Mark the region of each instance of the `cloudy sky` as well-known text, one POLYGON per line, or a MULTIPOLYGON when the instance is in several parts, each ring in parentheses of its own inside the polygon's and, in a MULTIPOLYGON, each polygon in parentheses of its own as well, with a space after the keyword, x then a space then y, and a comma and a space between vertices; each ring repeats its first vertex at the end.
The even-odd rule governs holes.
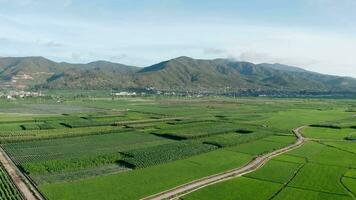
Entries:
POLYGON ((303 67, 318 72, 356 77, 356 0, 194 0, 50 0, 0 0, 0 56, 43 56, 57 61, 78 62, 88 62, 96 60, 108 60, 121 63, 142 66, 147 66, 159 61, 183 55, 198 58, 232 58, 256 63, 267 62, 272 63, 276 62, 303 67))

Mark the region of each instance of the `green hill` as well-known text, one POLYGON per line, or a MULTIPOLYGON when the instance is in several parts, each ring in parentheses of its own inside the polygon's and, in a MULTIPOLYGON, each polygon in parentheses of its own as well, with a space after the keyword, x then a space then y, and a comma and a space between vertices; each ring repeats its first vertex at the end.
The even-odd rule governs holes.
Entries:
POLYGON ((232 91, 245 91, 249 90, 258 91, 291 91, 338 92, 356 92, 356 79, 348 77, 326 75, 308 71, 301 68, 278 64, 255 64, 247 62, 239 62, 226 59, 205 60, 186 57, 180 57, 166 61, 147 67, 141 68, 104 61, 98 61, 85 64, 57 63, 41 57, 16 57, 11 58, 0 58, 0 85, 4 87, 17 88, 61 88, 84 89, 133 88, 143 88, 152 87, 159 90, 190 91, 211 91, 215 92, 232 91))

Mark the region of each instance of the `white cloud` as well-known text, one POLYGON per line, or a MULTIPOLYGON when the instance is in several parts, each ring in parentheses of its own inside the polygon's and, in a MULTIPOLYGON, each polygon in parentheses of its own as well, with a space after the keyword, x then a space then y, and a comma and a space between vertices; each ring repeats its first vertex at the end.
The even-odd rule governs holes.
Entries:
MULTIPOLYGON (((87 62, 99 59, 106 59, 117 62, 142 66, 146 66, 162 60, 183 55, 200 58, 232 57, 242 60, 259 63, 264 62, 276 62, 304 67, 315 71, 335 74, 356 76, 354 53, 356 49, 356 36, 343 34, 332 30, 320 30, 308 28, 293 28, 288 26, 246 25, 233 21, 222 23, 207 21, 153 21, 138 19, 122 18, 121 14, 109 19, 98 18, 90 19, 75 14, 61 15, 56 12, 52 15, 12 13, 0 13, 0 55, 24 56, 29 55, 40 55, 60 61, 79 62, 87 62)), ((21 5, 34 5, 45 1, 37 0, 11 1, 6 0, 0 0, 0 4, 11 3, 21 5)), ((326 6, 341 1, 327 0, 312 0, 314 6, 326 6)), ((59 1, 55 3, 64 6, 71 6, 73 1, 59 1)), ((354 8, 351 0, 340 0, 347 2, 349 7, 354 8)))

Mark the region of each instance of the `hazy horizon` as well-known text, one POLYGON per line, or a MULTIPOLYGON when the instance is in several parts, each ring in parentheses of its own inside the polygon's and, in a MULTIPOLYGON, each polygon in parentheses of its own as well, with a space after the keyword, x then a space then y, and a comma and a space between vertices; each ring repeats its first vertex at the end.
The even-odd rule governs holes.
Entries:
POLYGON ((97 60, 103 60, 143 67, 176 57, 185 56, 202 59, 228 58, 255 63, 278 63, 295 66, 321 73, 356 77, 355 62, 353 53, 356 49, 356 37, 354 33, 356 28, 356 12, 356 2, 351 0, 299 0, 285 1, 281 0, 261 1, 224 0, 220 1, 204 0, 191 1, 185 0, 146 0, 135 2, 126 0, 108 1, 56 0, 52 1, 36 0, 0 0, 0 53, 0 57, 42 56, 58 62, 85 63, 97 60))

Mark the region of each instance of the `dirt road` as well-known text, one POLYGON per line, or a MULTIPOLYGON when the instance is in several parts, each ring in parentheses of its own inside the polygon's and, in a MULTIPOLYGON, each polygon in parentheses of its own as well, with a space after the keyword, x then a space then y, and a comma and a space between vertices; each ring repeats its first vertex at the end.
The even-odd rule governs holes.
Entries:
POLYGON ((24 200, 42 200, 43 198, 37 192, 33 187, 29 187, 29 185, 24 181, 28 181, 21 174, 16 167, 9 158, 1 147, 0 148, 0 161, 11 178, 17 188, 21 194, 24 200))
POLYGON ((279 155, 299 147, 305 142, 305 139, 300 132, 305 126, 303 126, 293 130, 293 131, 297 138, 297 140, 295 143, 283 148, 258 157, 257 157, 245 166, 225 172, 217 174, 207 177, 200 179, 194 181, 177 187, 142 199, 143 200, 151 200, 172 199, 177 198, 207 186, 223 181, 236 177, 242 176, 243 175, 254 171, 260 168, 272 158, 279 155))

